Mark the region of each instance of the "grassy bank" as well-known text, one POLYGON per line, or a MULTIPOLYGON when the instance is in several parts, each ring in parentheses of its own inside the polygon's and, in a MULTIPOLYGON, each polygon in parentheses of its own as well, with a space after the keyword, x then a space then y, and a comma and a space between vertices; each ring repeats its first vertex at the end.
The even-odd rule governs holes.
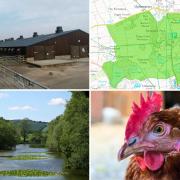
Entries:
POLYGON ((44 171, 38 170, 12 170, 8 171, 0 171, 0 176, 14 176, 29 177, 27 176, 31 177, 36 176, 36 177, 43 176, 56 176, 60 175, 60 174, 53 172, 44 171))
POLYGON ((45 145, 41 144, 30 144, 30 147, 33 148, 45 148, 45 145))
POLYGON ((40 156, 26 155, 20 155, 16 156, 7 158, 10 160, 35 160, 48 159, 48 157, 46 156, 40 156))

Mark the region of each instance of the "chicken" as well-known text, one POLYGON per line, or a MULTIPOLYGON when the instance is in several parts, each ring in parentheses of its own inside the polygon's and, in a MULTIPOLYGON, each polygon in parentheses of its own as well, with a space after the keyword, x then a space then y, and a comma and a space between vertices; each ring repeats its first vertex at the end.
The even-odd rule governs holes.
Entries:
POLYGON ((177 107, 164 110, 161 110, 162 102, 162 98, 160 94, 154 92, 151 96, 149 92, 146 101, 141 94, 141 100, 140 107, 134 103, 133 106, 133 111, 129 118, 126 128, 125 133, 125 142, 119 151, 118 155, 118 159, 122 160, 132 155, 126 174, 126 180, 180 180, 180 108, 177 107))

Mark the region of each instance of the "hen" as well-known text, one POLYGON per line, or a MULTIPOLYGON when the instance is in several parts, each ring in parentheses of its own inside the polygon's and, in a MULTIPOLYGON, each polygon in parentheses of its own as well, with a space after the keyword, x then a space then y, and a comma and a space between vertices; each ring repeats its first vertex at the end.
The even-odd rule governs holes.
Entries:
POLYGON ((161 110, 162 102, 162 98, 160 94, 154 92, 151 96, 149 92, 146 101, 141 94, 141 100, 140 107, 134 103, 133 106, 133 111, 129 118, 126 128, 125 133, 125 142, 121 149, 119 150, 118 157, 119 160, 123 160, 133 154, 134 155, 131 159, 126 174, 126 180, 180 180, 180 108, 174 108, 163 110, 161 110))

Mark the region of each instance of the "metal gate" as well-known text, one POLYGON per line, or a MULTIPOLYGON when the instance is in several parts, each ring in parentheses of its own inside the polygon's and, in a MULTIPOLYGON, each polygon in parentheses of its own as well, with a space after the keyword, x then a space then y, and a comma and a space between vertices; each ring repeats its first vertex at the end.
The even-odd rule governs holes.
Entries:
POLYGON ((36 82, 16 72, 2 65, 0 65, 0 87, 6 89, 47 89, 47 87, 43 86, 36 82))
POLYGON ((71 58, 82 58, 90 56, 89 55, 89 47, 87 46, 71 46, 71 58))
POLYGON ((51 59, 55 59, 55 55, 54 46, 35 46, 34 49, 34 60, 42 60, 51 59))

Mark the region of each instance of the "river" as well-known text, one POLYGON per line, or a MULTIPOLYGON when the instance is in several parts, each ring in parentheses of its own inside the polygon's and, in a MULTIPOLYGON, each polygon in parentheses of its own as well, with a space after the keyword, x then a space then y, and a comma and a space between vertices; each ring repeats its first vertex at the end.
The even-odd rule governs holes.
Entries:
MULTIPOLYGON (((27 169, 48 171, 55 172, 62 172, 64 161, 63 159, 52 153, 48 152, 48 149, 44 148, 30 148, 29 145, 17 145, 15 150, 11 151, 0 151, 0 171, 13 170, 20 170, 27 169), (18 156, 20 155, 34 155, 39 156, 43 155, 48 157, 46 159, 34 160, 13 160, 9 159, 9 157, 18 156)), ((60 176, 40 177, 18 177, 0 176, 0 180, 49 180, 85 180, 89 179, 86 177, 70 175, 71 176, 60 176)))

